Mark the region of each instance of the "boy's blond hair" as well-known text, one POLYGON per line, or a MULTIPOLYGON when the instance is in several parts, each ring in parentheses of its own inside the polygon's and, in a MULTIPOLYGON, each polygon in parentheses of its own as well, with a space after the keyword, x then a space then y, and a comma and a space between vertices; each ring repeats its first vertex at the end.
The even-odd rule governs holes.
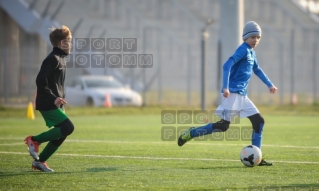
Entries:
POLYGON ((61 28, 53 28, 55 27, 50 28, 51 31, 49 35, 50 41, 53 47, 57 47, 59 43, 59 42, 63 40, 71 37, 72 35, 72 34, 70 30, 67 26, 63 25, 62 26, 61 28))

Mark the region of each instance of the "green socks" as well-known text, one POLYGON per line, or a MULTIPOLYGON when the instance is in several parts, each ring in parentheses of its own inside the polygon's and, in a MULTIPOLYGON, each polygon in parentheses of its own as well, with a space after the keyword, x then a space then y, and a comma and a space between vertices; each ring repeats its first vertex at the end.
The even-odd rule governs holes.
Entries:
POLYGON ((50 141, 43 150, 40 154, 39 157, 39 161, 44 162, 48 159, 50 158, 50 157, 59 147, 55 145, 50 141))
POLYGON ((64 136, 62 134, 60 128, 53 128, 36 136, 34 136, 33 135, 32 140, 37 142, 40 143, 46 142, 59 139, 60 138, 64 136))
POLYGON ((37 142, 40 143, 48 142, 48 143, 39 156, 39 161, 44 162, 48 159, 49 159, 52 154, 54 154, 59 147, 59 146, 54 145, 51 141, 56 140, 60 138, 64 137, 61 132, 60 128, 53 128, 49 130, 38 135, 32 137, 32 140, 37 142))

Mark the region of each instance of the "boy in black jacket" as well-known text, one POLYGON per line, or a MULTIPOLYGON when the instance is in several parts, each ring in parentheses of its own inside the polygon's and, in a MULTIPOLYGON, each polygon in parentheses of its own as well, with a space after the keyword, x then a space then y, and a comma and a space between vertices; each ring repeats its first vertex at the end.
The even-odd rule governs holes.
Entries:
POLYGON ((64 111, 64 104, 66 104, 64 89, 64 84, 66 69, 65 57, 70 53, 72 45, 72 34, 68 27, 64 26, 60 28, 51 28, 50 40, 54 50, 45 58, 41 66, 41 68, 36 79, 37 90, 36 103, 36 110, 39 110, 45 121, 47 126, 52 129, 35 136, 29 136, 24 140, 28 147, 30 155, 34 158, 32 165, 32 169, 48 172, 54 172, 46 163, 49 158, 59 147, 63 143, 67 136, 73 132, 74 126, 67 116, 64 111), (38 154, 40 143, 49 142, 39 155, 38 154), (50 127, 54 126, 54 128, 50 127))

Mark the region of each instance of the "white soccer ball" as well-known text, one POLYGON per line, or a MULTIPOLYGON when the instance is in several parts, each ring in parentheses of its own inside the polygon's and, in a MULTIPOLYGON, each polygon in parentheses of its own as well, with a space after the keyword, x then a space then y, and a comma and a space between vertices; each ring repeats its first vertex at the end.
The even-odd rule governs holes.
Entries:
POLYGON ((244 147, 241 152, 240 155, 241 162, 246 166, 251 167, 253 167, 257 165, 261 162, 262 158, 262 154, 261 150, 257 147, 253 145, 249 145, 245 147, 244 147))

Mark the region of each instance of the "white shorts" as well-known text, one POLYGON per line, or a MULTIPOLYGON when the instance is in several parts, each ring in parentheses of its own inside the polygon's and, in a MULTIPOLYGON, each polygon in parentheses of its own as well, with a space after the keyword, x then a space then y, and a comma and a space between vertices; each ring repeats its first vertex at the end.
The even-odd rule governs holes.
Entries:
POLYGON ((255 114, 259 113, 259 110, 257 108, 247 96, 245 96, 235 93, 230 93, 230 95, 228 98, 222 97, 222 103, 218 107, 216 110, 216 114, 222 119, 232 122, 233 122, 235 117, 238 116, 241 118, 245 118, 255 114))

